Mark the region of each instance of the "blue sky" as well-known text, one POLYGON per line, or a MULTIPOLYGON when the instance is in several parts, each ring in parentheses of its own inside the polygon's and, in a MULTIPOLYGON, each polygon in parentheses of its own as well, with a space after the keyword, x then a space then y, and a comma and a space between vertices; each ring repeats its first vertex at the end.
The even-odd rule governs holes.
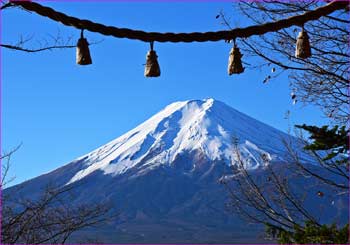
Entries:
MULTIPOLYGON (((31 54, 2 49, 2 151, 8 151, 22 143, 21 147, 12 159, 11 174, 16 176, 15 184, 52 170, 106 143, 133 128, 173 101, 213 97, 257 119, 284 131, 288 130, 288 121, 284 117, 287 110, 291 111, 291 124, 303 123, 318 124, 326 121, 317 109, 300 105, 293 106, 290 99, 289 81, 286 74, 267 84, 261 83, 265 76, 269 74, 270 70, 247 70, 241 75, 227 76, 227 61, 231 45, 224 42, 194 43, 185 44, 177 43, 155 43, 162 74, 160 78, 144 78, 143 73, 146 54, 150 44, 138 41, 108 37, 86 31, 85 35, 90 42, 103 41, 90 47, 93 61, 93 65, 83 67, 75 64, 75 49, 67 49, 31 54)), ((72 15, 106 24, 149 31, 170 32, 213 31, 225 29, 215 17, 221 9, 230 17, 233 24, 241 27, 249 24, 243 17, 234 12, 231 2, 105 2, 44 2, 43 4, 72 15)), ((2 43, 16 43, 21 35, 32 38, 27 47, 36 47, 38 40, 50 40, 50 35, 59 35, 65 39, 72 37, 74 44, 81 33, 73 28, 67 27, 40 16, 16 9, 7 9, 2 14, 2 43)), ((255 59, 250 59, 246 62, 255 63, 255 59)))

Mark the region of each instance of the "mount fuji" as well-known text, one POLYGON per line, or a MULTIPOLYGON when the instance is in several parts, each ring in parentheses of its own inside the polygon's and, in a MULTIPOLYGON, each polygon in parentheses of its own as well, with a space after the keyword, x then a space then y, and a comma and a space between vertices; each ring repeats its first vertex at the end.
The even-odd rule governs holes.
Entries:
MULTIPOLYGON (((210 98, 205 100, 197 100, 178 102, 173 103, 134 129, 105 145, 79 158, 75 162, 84 162, 81 167, 66 184, 71 184, 84 178, 96 171, 101 171, 106 175, 117 176, 133 170, 135 178, 161 166, 170 166, 185 152, 200 152, 205 159, 212 161, 224 161, 229 165, 234 159, 233 139, 238 140, 241 153, 248 161, 247 169, 257 168, 261 165, 260 156, 264 153, 271 161, 281 161, 287 151, 281 140, 291 138, 288 135, 237 111, 223 103, 210 98)), ((188 171, 195 171, 197 166, 195 162, 186 166, 188 171)))
MULTIPOLYGON (((78 191, 74 199, 75 203, 98 202, 102 200, 111 202, 120 215, 115 221, 96 231, 104 242, 115 243, 155 243, 164 242, 171 243, 250 242, 263 241, 257 237, 261 229, 224 210, 228 192, 217 182, 220 178, 231 173, 233 167, 237 162, 237 156, 234 149, 238 149, 247 169, 252 171, 264 168, 261 158, 262 154, 268 158, 270 164, 286 164, 288 154, 283 139, 292 142, 298 150, 302 147, 298 140, 276 129, 254 119, 230 107, 224 103, 210 98, 203 100, 195 100, 176 102, 169 105, 148 120, 121 136, 91 152, 53 171, 22 183, 16 191, 16 195, 33 196, 47 185, 52 183, 56 186, 77 185, 78 191)), ((308 160, 309 156, 300 150, 301 159, 308 160)), ((15 190, 15 186, 5 191, 15 190)))

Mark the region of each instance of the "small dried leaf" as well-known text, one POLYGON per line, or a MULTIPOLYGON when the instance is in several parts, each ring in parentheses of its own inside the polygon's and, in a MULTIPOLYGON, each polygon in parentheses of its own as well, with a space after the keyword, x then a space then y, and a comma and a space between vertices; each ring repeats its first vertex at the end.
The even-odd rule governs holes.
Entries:
POLYGON ((263 81, 264 84, 268 82, 271 78, 270 74, 269 76, 266 77, 263 81))
POLYGON ((293 101, 296 97, 296 95, 293 91, 291 94, 291 98, 293 101))
POLYGON ((318 191, 317 194, 318 196, 323 197, 324 195, 324 193, 320 191, 318 191))

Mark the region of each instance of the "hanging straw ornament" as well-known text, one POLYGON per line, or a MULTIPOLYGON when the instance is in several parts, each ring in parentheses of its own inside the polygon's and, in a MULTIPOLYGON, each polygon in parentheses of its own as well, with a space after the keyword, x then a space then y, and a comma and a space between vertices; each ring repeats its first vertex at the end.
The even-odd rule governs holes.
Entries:
POLYGON ((237 74, 243 73, 245 68, 243 68, 241 59, 243 55, 241 54, 239 49, 236 45, 235 39, 234 41, 234 45, 231 49, 229 57, 228 66, 228 75, 237 74))
POLYGON ((296 45, 295 56, 297 58, 305 59, 311 57, 311 49, 309 39, 309 37, 307 33, 304 29, 304 27, 302 27, 302 31, 298 34, 296 45))
POLYGON ((85 37, 84 39, 83 32, 84 31, 82 28, 81 32, 81 36, 79 40, 78 41, 76 51, 76 63, 80 65, 87 65, 92 64, 92 60, 90 54, 89 48, 89 44, 86 39, 85 37))
POLYGON ((158 63, 157 58, 158 57, 156 53, 153 49, 153 47, 154 41, 150 42, 150 50, 147 54, 146 59, 145 71, 144 72, 145 77, 159 77, 160 75, 160 68, 158 63))

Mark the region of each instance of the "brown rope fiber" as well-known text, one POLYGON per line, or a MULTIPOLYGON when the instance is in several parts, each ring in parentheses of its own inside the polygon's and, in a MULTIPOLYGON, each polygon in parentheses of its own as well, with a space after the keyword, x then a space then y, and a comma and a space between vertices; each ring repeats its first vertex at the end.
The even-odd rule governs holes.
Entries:
POLYGON ((67 26, 72 26, 79 29, 84 29, 93 32, 99 33, 103 35, 112 36, 118 38, 123 38, 134 39, 146 42, 150 42, 154 41, 161 42, 201 42, 227 40, 231 40, 237 38, 246 38, 255 35, 261 35, 269 32, 273 32, 296 25, 300 26, 309 21, 316 20, 323 16, 329 15, 335 11, 346 8, 349 3, 348 1, 333 1, 326 5, 300 15, 294 16, 274 22, 251 26, 244 28, 238 28, 228 31, 205 32, 203 33, 198 32, 188 33, 170 33, 148 32, 124 28, 120 28, 112 26, 108 26, 88 20, 81 19, 64 14, 53 9, 31 1, 11 1, 11 4, 19 6, 27 10, 49 18, 53 20, 61 23, 67 26))

